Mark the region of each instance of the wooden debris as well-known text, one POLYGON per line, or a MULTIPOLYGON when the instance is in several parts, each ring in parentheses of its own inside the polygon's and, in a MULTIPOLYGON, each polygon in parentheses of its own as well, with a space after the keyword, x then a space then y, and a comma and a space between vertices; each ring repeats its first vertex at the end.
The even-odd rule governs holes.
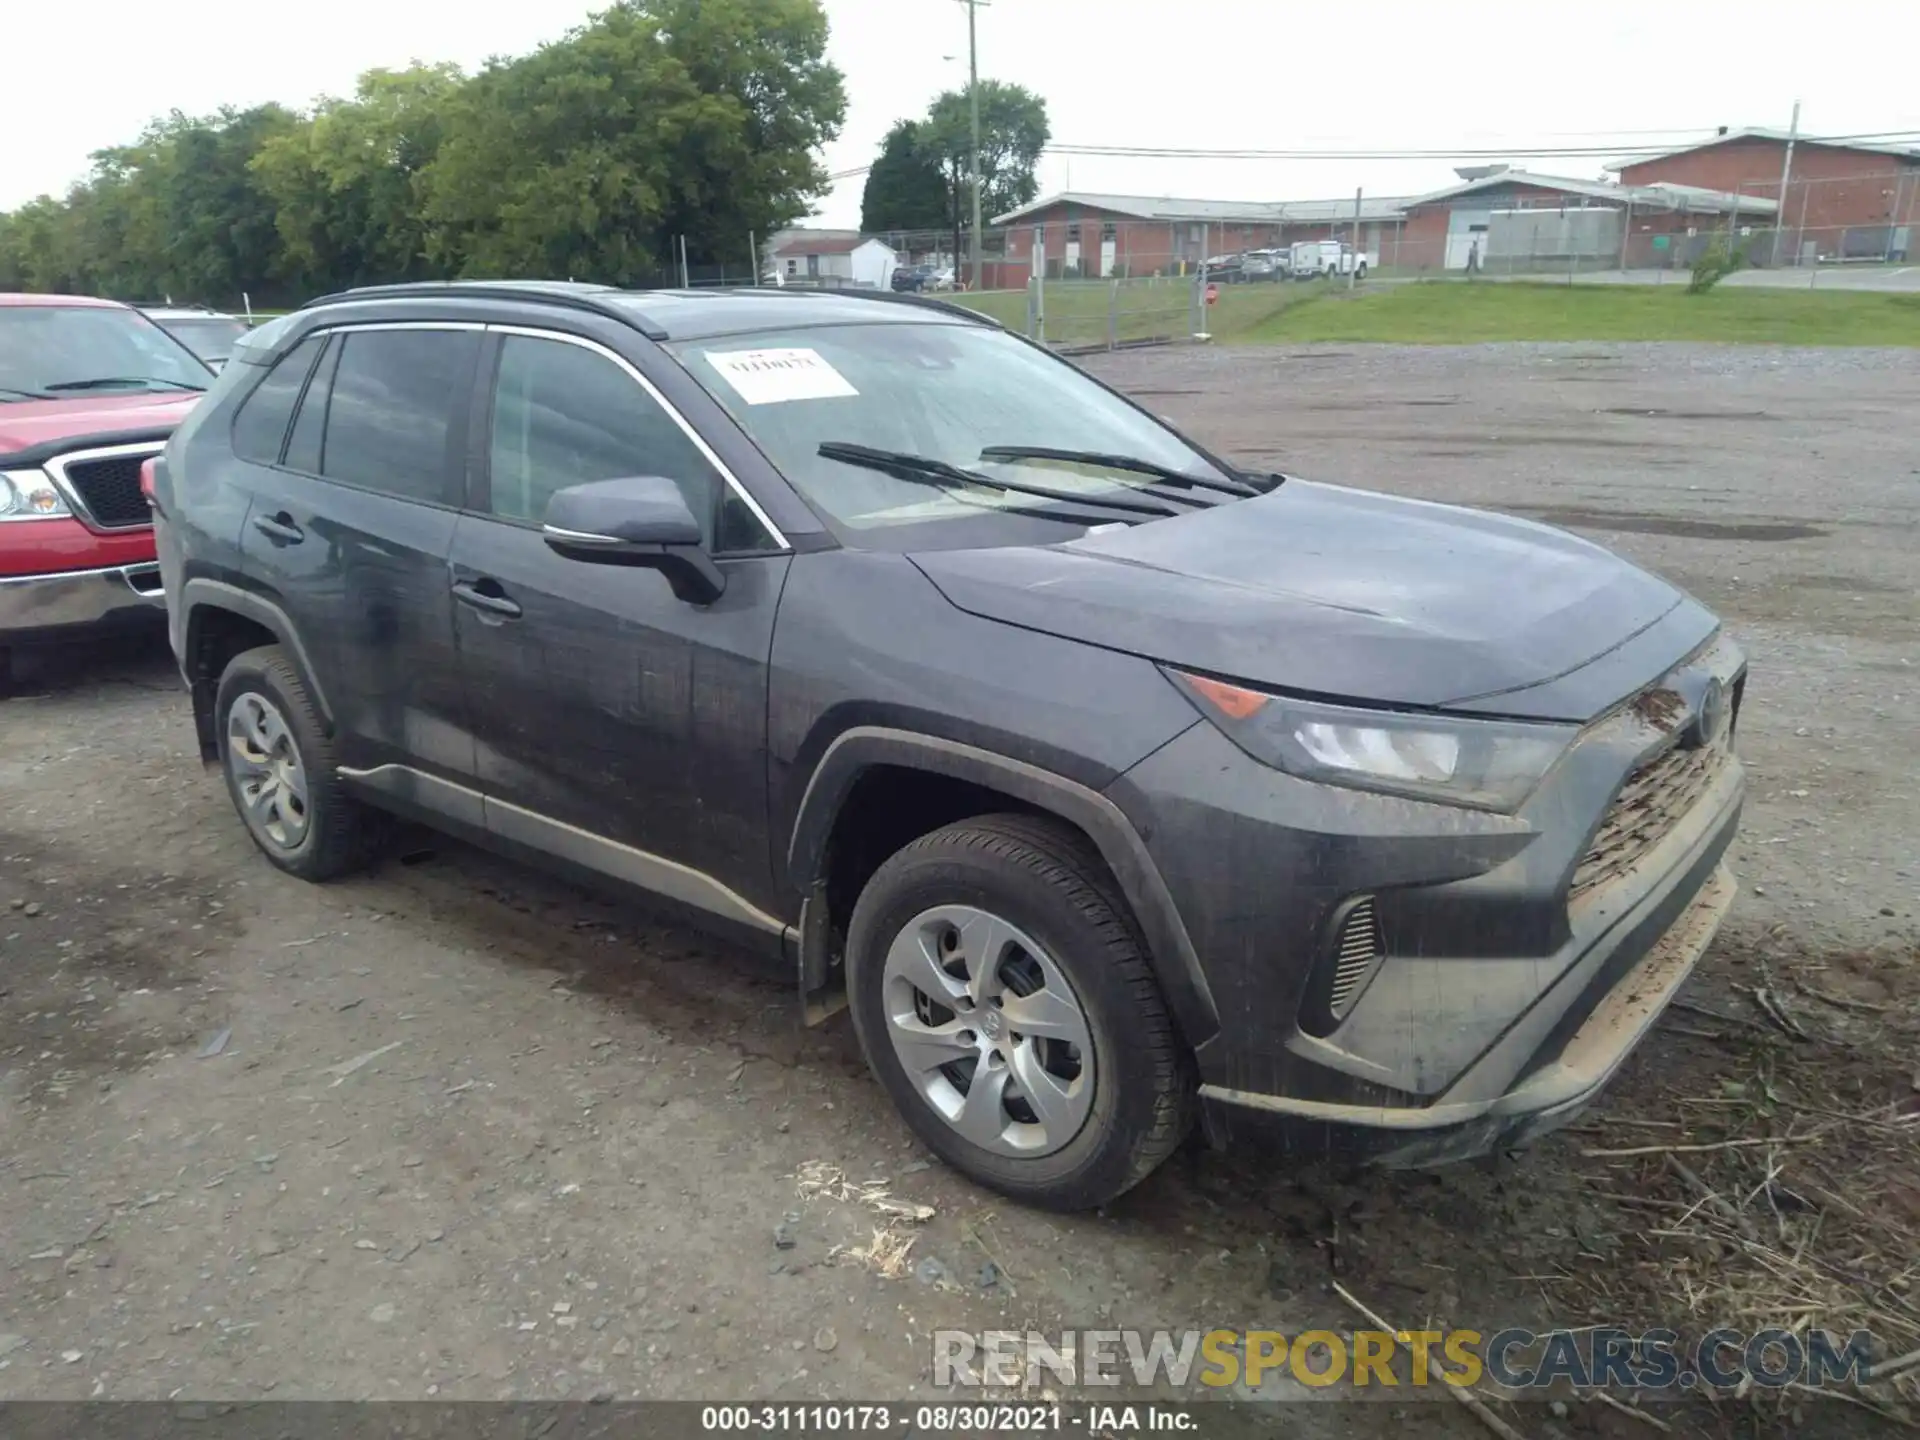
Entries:
MULTIPOLYGON (((1478 1395, 1465 1386, 1443 1384, 1443 1389, 1465 1407, 1493 1433, 1503 1440, 1526 1440, 1521 1434, 1492 1411, 1478 1395)), ((1377 1329, 1397 1338, 1401 1332, 1365 1306, 1342 1285, 1337 1281, 1332 1281, 1331 1288, 1347 1305, 1377 1329)))

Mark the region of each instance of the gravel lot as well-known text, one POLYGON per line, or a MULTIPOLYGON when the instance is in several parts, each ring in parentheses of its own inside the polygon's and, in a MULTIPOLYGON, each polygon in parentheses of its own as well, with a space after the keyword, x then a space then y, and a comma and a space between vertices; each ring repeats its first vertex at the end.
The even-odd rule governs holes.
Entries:
MULTIPOLYGON (((1538 1282, 1598 1254, 1632 1258, 1636 1220, 1598 1196, 1572 1132, 1506 1163, 1423 1177, 1358 1177, 1242 1155, 1185 1154, 1103 1216, 1026 1213, 929 1165, 864 1072, 847 1024, 802 1030, 785 979, 704 938, 433 836, 414 837, 377 874, 320 889, 281 876, 254 855, 217 779, 197 765, 185 699, 163 653, 140 647, 65 657, 36 692, 0 709, 0 1398, 907 1397, 927 1394, 932 1326, 1349 1326, 1325 1285, 1334 1275, 1400 1325, 1435 1319, 1487 1328, 1565 1317, 1565 1293, 1538 1282), (932 1207, 898 1279, 834 1252, 869 1243, 880 1218, 856 1196, 803 1195, 797 1178, 838 1172, 932 1207)), ((1753 655, 1742 739, 1753 787, 1735 858, 1742 894, 1689 998, 1729 1010, 1770 960, 1789 953, 1865 1016, 1914 998, 1920 727, 1920 376, 1909 353, 1496 345, 1461 349, 1163 349, 1096 358, 1091 367, 1243 462, 1359 485, 1511 510, 1573 526, 1674 578, 1726 615, 1753 655)), ((1724 1074, 1727 1050, 1681 1015, 1648 1042, 1602 1111, 1648 1114, 1666 1076, 1724 1074)), ((1291 1431, 1384 1435, 1402 1407, 1314 1405, 1288 1412, 1291 1431)), ((1530 1433, 1651 1433, 1586 1405, 1566 1423, 1537 1411, 1530 1433)), ((1482 1433, 1445 1405, 1418 1410, 1422 1433, 1482 1433)))

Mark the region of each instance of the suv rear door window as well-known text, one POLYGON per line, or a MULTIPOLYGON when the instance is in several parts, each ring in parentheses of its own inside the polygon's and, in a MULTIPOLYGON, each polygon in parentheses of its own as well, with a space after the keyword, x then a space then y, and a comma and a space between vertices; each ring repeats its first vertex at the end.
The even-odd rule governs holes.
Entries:
POLYGON ((232 435, 235 455, 259 464, 278 465, 289 424, 302 387, 324 342, 324 336, 309 336, 279 360, 242 403, 234 417, 232 435))
POLYGON ((575 484, 645 475, 665 476, 676 482, 716 551, 761 549, 771 540, 672 416, 615 363, 599 353, 562 341, 507 334, 503 339, 495 388, 489 450, 490 514, 503 518, 539 524, 554 492, 575 484))
POLYGON ((480 340, 477 331, 406 329, 354 331, 344 335, 328 402, 319 472, 326 478, 405 499, 441 504, 451 502, 461 446, 461 421, 466 413, 480 340))

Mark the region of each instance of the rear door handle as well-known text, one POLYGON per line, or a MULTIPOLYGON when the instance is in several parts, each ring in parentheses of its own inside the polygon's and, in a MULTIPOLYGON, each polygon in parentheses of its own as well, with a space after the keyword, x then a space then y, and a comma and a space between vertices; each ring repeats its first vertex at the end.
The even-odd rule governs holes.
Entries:
POLYGON ((272 540, 285 544, 298 544, 304 540, 304 533, 285 511, 270 517, 256 517, 252 522, 255 529, 272 540))
MULTIPOLYGON (((457 582, 452 587, 452 593, 457 600, 476 610, 503 618, 519 618, 523 612, 520 605, 504 595, 483 590, 470 582, 457 582)), ((490 584, 494 582, 480 582, 490 584)))

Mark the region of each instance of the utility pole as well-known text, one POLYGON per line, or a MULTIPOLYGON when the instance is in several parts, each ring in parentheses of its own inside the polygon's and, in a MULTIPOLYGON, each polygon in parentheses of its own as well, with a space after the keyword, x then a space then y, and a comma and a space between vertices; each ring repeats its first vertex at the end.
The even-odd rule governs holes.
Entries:
POLYGON ((1352 252, 1351 263, 1348 273, 1348 287, 1350 291, 1355 287, 1362 254, 1360 247, 1362 204, 1362 189, 1356 188, 1352 229, 1352 240, 1350 248, 1352 252))
POLYGON ((990 0, 959 0, 968 8, 969 89, 971 138, 970 159, 971 196, 971 288, 977 292, 981 287, 982 243, 979 84, 977 58, 977 10, 990 0))
POLYGON ((1785 150, 1773 247, 1772 264, 1776 269, 1779 264, 1779 253, 1781 233, 1785 227, 1788 199, 1788 187, 1790 181, 1800 113, 1800 103, 1797 99, 1793 105, 1788 139, 1785 150))

